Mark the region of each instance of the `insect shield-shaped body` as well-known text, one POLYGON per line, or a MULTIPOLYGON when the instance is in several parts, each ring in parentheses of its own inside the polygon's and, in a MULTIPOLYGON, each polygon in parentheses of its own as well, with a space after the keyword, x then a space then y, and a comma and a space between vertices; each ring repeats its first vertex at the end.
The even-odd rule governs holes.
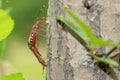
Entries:
POLYGON ((29 37, 28 41, 28 45, 31 50, 32 50, 34 54, 37 58, 40 63, 41 63, 45 68, 47 64, 46 63, 42 56, 38 50, 38 48, 36 46, 36 41, 37 43, 39 29, 41 26, 42 25, 44 24, 46 20, 41 20, 43 21, 35 21, 37 22, 33 25, 32 30, 29 37))

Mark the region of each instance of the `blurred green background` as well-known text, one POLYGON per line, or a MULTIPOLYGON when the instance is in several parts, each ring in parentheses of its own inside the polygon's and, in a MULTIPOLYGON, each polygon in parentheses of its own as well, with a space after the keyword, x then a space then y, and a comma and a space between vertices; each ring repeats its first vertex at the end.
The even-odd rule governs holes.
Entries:
MULTIPOLYGON (((5 75, 6 75, 17 72, 22 72, 24 77, 25 77, 25 80, 42 80, 45 76, 45 72, 43 75, 43 67, 39 63, 36 58, 30 50, 27 45, 27 41, 28 41, 29 34, 33 25, 36 21, 41 19, 46 18, 48 5, 48 0, 2 0, 2 9, 6 10, 7 9, 11 9, 10 11, 10 15, 13 19, 15 23, 15 27, 13 31, 7 39, 7 42, 6 47, 4 52, 4 56, 3 59, 0 64, 0 74, 4 76, 5 75)), ((38 45, 40 50, 39 51, 43 54, 41 55, 46 55, 46 48, 45 43, 46 43, 44 38, 41 38, 39 35, 38 45)), ((43 31, 39 34, 45 35, 45 31, 43 31)), ((44 25, 44 30, 45 30, 45 26, 44 25)))

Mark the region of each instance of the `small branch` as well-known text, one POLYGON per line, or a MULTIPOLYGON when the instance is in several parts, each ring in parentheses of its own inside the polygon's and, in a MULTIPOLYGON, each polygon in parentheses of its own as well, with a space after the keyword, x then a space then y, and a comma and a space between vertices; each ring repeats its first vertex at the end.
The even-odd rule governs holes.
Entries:
POLYGON ((111 53, 117 49, 117 47, 115 47, 111 49, 105 56, 106 57, 108 57, 111 53))

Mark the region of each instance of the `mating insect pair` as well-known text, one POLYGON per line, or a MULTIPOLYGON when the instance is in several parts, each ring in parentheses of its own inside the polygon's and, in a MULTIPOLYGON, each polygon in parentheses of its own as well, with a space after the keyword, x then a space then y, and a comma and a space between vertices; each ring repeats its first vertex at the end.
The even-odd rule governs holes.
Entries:
MULTIPOLYGON (((46 23, 46 20, 42 20, 42 21, 36 21, 36 23, 33 25, 31 33, 30 33, 29 39, 28 39, 28 45, 29 47, 33 51, 34 54, 37 57, 38 60, 43 65, 43 67, 46 67, 47 66, 47 64, 43 58, 40 52, 38 50, 37 46, 36 46, 36 42, 37 42, 38 38, 39 35, 38 34, 39 33, 39 30, 41 26, 46 23)), ((120 53, 118 53, 115 55, 111 57, 110 57, 111 59, 117 59, 118 58, 119 62, 120 62, 120 58, 118 58, 120 56, 120 53), (117 58, 116 57, 117 57, 117 58)), ((117 47, 115 47, 108 52, 105 57, 108 57, 111 53, 117 49, 117 47)))
POLYGON ((45 66, 47 65, 41 54, 38 50, 37 45, 36 47, 36 43, 38 39, 39 34, 38 36, 39 30, 41 26, 42 25, 46 23, 46 20, 42 20, 40 21, 35 21, 37 22, 33 25, 32 30, 29 37, 28 41, 28 45, 29 47, 32 51, 38 60, 43 66, 43 67, 47 67, 45 66))

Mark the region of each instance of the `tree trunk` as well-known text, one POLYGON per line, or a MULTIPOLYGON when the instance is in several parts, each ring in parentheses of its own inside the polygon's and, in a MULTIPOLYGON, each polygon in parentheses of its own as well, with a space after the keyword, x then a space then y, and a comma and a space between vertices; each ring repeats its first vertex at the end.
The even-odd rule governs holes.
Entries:
MULTIPOLYGON (((91 57, 87 55, 88 53, 84 46, 82 45, 80 40, 64 25, 61 26, 57 21, 56 16, 57 15, 61 15, 65 17, 67 19, 71 21, 70 17, 67 16, 65 12, 60 9, 60 7, 64 7, 63 6, 68 8, 77 15, 84 21, 90 25, 92 29, 96 36, 101 37, 106 40, 109 40, 114 42, 119 43, 120 39, 119 34, 120 36, 120 7, 120 0, 74 0, 49 0, 48 18, 47 23, 48 21, 47 36, 48 36, 47 47, 48 62, 47 69, 47 80, 120 80, 120 71, 117 69, 112 67, 104 66, 101 67, 101 65, 99 66, 95 64, 94 63, 91 58, 91 57)), ((101 47, 97 49, 99 50, 99 53, 104 53, 108 52, 111 48, 101 47)), ((114 54, 120 51, 119 50, 119 49, 113 53, 114 54)))

